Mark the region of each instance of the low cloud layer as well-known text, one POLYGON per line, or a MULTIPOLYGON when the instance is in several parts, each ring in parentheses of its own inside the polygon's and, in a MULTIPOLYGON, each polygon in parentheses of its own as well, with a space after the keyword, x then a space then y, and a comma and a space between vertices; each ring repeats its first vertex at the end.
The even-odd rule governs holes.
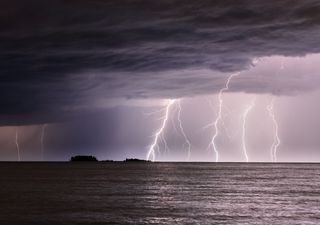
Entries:
MULTIPOLYGON (((237 71, 245 71, 250 68, 253 59, 279 55, 291 57, 320 52, 320 2, 315 0, 297 1, 290 0, 278 1, 256 1, 252 0, 240 1, 181 1, 177 0, 163 1, 114 0, 106 1, 99 0, 63 1, 36 0, 28 1, 7 0, 0 2, 0 123, 38 123, 65 120, 84 112, 93 111, 100 100, 123 98, 162 98, 192 96, 216 92, 224 84, 227 74, 237 71)), ((277 71, 281 62, 271 62, 274 68, 265 69, 263 73, 244 72, 242 80, 237 78, 231 90, 259 93, 290 94, 317 88, 319 83, 315 71, 277 71)))

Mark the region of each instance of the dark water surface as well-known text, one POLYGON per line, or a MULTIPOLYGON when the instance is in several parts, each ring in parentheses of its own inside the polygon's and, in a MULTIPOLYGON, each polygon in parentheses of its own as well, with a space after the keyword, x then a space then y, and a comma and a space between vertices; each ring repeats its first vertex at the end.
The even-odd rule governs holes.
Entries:
POLYGON ((69 224, 228 224, 268 224, 272 225, 315 224, 320 224, 320 164, 266 164, 210 163, 0 163, 0 225, 37 224, 41 225, 50 224, 54 225, 69 224))

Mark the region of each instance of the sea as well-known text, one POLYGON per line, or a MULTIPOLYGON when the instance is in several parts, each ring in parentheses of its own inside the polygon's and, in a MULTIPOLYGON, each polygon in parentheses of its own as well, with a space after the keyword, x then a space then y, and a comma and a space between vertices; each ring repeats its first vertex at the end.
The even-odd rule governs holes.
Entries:
POLYGON ((122 162, 58 162, 2 162, 0 166, 0 225, 47 225, 76 225, 133 224, 196 224, 205 225, 224 224, 228 225, 237 224, 241 225, 252 224, 271 225, 320 224, 320 164, 260 163, 192 163, 158 162, 152 163, 122 162))

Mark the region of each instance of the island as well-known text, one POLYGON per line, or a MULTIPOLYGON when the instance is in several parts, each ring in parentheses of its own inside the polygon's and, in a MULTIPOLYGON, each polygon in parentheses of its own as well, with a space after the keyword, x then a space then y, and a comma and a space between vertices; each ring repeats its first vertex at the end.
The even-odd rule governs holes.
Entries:
POLYGON ((110 162, 119 163, 130 163, 151 162, 153 162, 149 160, 145 160, 136 158, 126 158, 126 159, 122 161, 108 160, 103 160, 99 161, 95 156, 89 155, 77 155, 72 157, 71 156, 70 162, 93 162, 112 163, 110 162))
POLYGON ((124 160, 124 162, 152 162, 149 160, 145 160, 134 158, 126 158, 128 159, 124 160))
POLYGON ((75 156, 71 157, 70 161, 73 162, 98 162, 97 158, 94 156, 80 155, 75 156))

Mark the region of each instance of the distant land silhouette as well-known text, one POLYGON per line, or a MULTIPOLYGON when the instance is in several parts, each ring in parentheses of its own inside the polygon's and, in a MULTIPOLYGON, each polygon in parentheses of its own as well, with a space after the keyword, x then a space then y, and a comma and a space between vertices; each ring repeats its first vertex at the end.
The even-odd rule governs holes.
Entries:
POLYGON ((94 156, 79 155, 71 157, 70 161, 73 162, 80 162, 84 161, 91 162, 98 162, 97 158, 94 156))
POLYGON ((124 160, 124 162, 152 162, 149 160, 145 160, 134 158, 126 158, 128 159, 124 160))
MULTIPOLYGON (((71 157, 70 161, 73 162, 98 162, 100 161, 94 156, 88 155, 78 155, 71 157)), ((126 159, 122 161, 106 160, 101 160, 100 162, 125 162, 125 163, 130 162, 151 162, 150 160, 146 160, 134 158, 126 158, 126 159)))

